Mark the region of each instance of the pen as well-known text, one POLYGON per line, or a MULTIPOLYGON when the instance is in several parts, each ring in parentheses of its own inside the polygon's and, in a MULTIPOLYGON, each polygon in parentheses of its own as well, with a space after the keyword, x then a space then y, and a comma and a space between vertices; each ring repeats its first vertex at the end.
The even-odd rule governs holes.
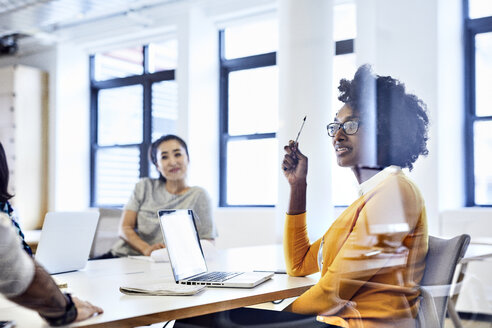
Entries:
POLYGON ((276 269, 278 270, 252 270, 255 272, 273 272, 275 274, 286 274, 286 271, 281 269, 276 269))
POLYGON ((303 119, 303 121, 299 131, 295 140, 295 143, 297 143, 299 137, 302 130, 307 117, 307 114, 303 119))

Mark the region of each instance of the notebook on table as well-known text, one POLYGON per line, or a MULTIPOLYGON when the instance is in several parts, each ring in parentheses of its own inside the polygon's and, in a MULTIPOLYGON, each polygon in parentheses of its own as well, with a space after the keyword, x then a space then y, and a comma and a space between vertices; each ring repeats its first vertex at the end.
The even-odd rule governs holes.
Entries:
POLYGON ((206 286, 200 285, 190 286, 192 285, 187 285, 177 284, 172 281, 158 281, 156 282, 135 283, 128 286, 124 286, 120 287, 120 292, 129 295, 142 295, 165 296, 180 296, 193 295, 206 288, 206 286))
POLYGON ((158 211, 158 215, 164 239, 168 253, 173 273, 176 283, 190 285, 204 285, 214 287, 228 287, 251 288, 271 278, 274 274, 270 272, 209 272, 200 242, 194 219, 193 211, 186 209, 164 209, 158 211))
POLYGON ((84 268, 87 262, 95 233, 99 217, 99 212, 95 211, 83 211, 81 212, 50 212, 46 214, 41 233, 40 239, 35 256, 35 260, 43 266, 48 273, 52 274, 79 270, 84 268))

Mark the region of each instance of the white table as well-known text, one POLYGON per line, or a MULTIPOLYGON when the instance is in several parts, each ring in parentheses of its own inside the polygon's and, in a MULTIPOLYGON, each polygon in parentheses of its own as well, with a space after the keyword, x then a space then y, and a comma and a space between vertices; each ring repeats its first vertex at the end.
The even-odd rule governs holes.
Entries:
MULTIPOLYGON (((236 308, 300 295, 319 280, 319 274, 308 277, 290 277, 285 274, 277 274, 270 280, 252 289, 226 288, 208 288, 203 292, 193 296, 129 296, 119 292, 120 286, 143 281, 173 280, 170 265, 166 263, 155 263, 148 261, 126 258, 90 261, 84 270, 54 276, 58 283, 67 283, 69 292, 80 298, 102 307, 105 313, 72 326, 134 327, 140 325, 146 325, 156 322, 182 318, 236 308)), ((238 270, 272 270, 283 267, 283 251, 281 245, 272 245, 222 250, 208 256, 209 269, 238 270)), ((16 305, 4 299, 0 301, 0 320, 15 320, 18 327, 47 327, 46 323, 35 312, 16 305)))

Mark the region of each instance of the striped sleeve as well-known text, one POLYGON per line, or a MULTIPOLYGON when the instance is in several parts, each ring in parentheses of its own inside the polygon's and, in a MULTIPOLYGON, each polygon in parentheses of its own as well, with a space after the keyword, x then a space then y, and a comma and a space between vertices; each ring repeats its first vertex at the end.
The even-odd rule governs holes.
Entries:
POLYGON ((21 247, 19 238, 14 229, 8 216, 4 213, 0 213, 0 293, 7 297, 13 297, 22 294, 28 287, 31 283, 35 274, 34 262, 21 247))

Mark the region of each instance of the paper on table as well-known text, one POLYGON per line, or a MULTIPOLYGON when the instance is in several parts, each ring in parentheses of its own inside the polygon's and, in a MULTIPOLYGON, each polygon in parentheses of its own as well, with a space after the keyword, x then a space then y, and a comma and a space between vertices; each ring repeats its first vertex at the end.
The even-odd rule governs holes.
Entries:
POLYGON ((128 258, 133 259, 147 261, 151 262, 155 262, 150 256, 138 255, 129 255, 128 258))
POLYGON ((129 295, 152 295, 156 296, 177 295, 193 295, 204 289, 207 286, 193 285, 189 285, 177 284, 173 282, 154 282, 156 283, 134 284, 128 286, 124 286, 120 287, 120 292, 129 295))
POLYGON ((67 292, 68 287, 68 283, 65 281, 59 280, 61 279, 55 276, 52 276, 52 278, 55 282, 58 288, 62 290, 63 292, 67 292))
POLYGON ((168 251, 165 248, 161 249, 153 250, 150 256, 138 255, 129 255, 128 258, 142 260, 159 263, 162 262, 169 262, 169 258, 167 252, 168 251))

